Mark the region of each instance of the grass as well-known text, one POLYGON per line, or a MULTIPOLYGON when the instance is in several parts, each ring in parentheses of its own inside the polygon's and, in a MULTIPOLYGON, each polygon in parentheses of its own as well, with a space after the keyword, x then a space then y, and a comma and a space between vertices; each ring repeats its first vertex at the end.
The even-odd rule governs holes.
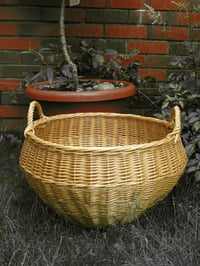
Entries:
POLYGON ((110 266, 114 265, 121 266, 169 266, 173 265, 180 266, 195 266, 200 265, 200 184, 194 182, 194 178, 187 176, 183 176, 170 194, 161 202, 152 208, 131 224, 120 226, 113 226, 103 229, 90 229, 71 224, 61 218, 41 202, 26 182, 18 166, 18 160, 21 147, 21 140, 11 135, 0 135, 0 265, 3 266, 38 266, 43 266, 47 265, 52 266, 110 266))

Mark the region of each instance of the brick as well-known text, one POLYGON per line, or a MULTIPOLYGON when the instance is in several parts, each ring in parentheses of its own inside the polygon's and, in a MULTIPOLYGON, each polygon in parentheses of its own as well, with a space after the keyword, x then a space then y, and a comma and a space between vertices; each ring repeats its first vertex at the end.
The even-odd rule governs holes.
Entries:
POLYGON ((188 53, 188 52, 184 43, 182 42, 171 42, 169 45, 169 55, 173 55, 177 56, 182 55, 187 55, 188 53))
POLYGON ((151 0, 151 6, 156 10, 178 10, 177 6, 175 4, 171 3, 173 1, 169 0, 165 0, 161 1, 155 0, 151 0))
POLYGON ((175 24, 178 25, 199 25, 200 17, 200 13, 191 13, 188 19, 186 16, 187 14, 184 12, 185 13, 179 12, 177 13, 176 14, 175 24))
MULTIPOLYGON (((46 22, 57 21, 59 24, 60 8, 50 7, 30 8, 29 6, 28 11, 29 12, 23 12, 23 14, 18 15, 18 19, 22 21, 23 20, 35 21, 46 22)), ((85 17, 85 11, 84 9, 76 8, 69 8, 71 9, 66 8, 65 11, 65 20, 68 21, 76 22, 80 22, 84 21, 85 17)), ((21 13, 22 13, 23 9, 21 9, 21 13)), ((25 7, 24 10, 26 9, 25 7)))
POLYGON ((148 41, 129 41, 128 44, 128 51, 135 49, 139 50, 140 53, 147 54, 167 54, 168 52, 168 42, 158 41, 150 41, 146 40, 148 41))
POLYGON ((155 39, 172 40, 188 40, 189 36, 188 30, 187 28, 171 27, 166 27, 166 32, 165 30, 164 32, 162 27, 149 27, 148 30, 148 38, 151 39, 155 39))
POLYGON ((137 55, 134 57, 134 61, 138 61, 142 64, 141 65, 140 67, 144 67, 145 66, 145 62, 146 60, 144 55, 137 55))
MULTIPOLYGON (((106 39, 105 45, 101 49, 111 48, 116 50, 117 52, 122 54, 126 53, 126 43, 124 40, 109 38, 111 39, 106 39)), ((81 41, 84 39, 84 40, 86 39, 81 37, 79 38, 75 38, 71 37, 73 38, 67 38, 67 40, 68 44, 72 46, 72 51, 75 52, 79 52, 81 51, 80 48, 81 41)), ((99 38, 87 38, 86 40, 90 47, 95 47, 99 40, 99 38)), ((44 43, 44 44, 48 43, 48 38, 44 43)))
POLYGON ((149 76, 153 76, 157 81, 165 81, 166 79, 166 70, 162 69, 140 69, 139 71, 139 75, 144 78, 145 77, 149 76))
POLYGON ((26 117, 27 109, 27 107, 21 106, 0 106, 0 117, 14 117, 12 118, 26 117))
POLYGON ((193 28, 190 32, 190 40, 195 41, 200 41, 200 28, 195 28, 197 29, 193 28))
MULTIPOLYGON (((103 32, 103 27, 100 25, 83 25, 73 24, 67 26, 66 33, 69 36, 85 36, 89 37, 94 36, 98 37, 102 36, 103 32)), ((38 23, 33 26, 29 24, 24 24, 20 26, 20 34, 23 35, 32 35, 49 36, 47 35, 55 36, 59 35, 59 31, 58 26, 56 23, 53 28, 50 24, 47 28, 45 25, 47 24, 40 24, 38 23)), ((8 47, 11 44, 9 44, 6 43, 6 47, 4 49, 12 49, 8 47)), ((32 45, 31 44, 31 48, 37 49, 39 48, 32 45)), ((1 44, 0 48, 3 49, 3 48, 1 44)), ((12 45, 14 46, 14 44, 12 41, 12 45)), ((24 47, 20 49, 24 50, 24 47)), ((29 47, 27 46, 25 50, 29 47)), ((5 41, 5 40, 6 39, 2 40, 5 41)))
POLYGON ((83 24, 67 24, 66 29, 66 36, 83 37, 103 37, 103 25, 93 24, 87 24, 89 25, 83 24))
POLYGON ((16 65, 4 66, 3 64, 2 69, 0 75, 1 78, 16 78, 14 79, 22 78, 24 77, 24 73, 31 72, 31 71, 36 72, 40 70, 40 67, 38 66, 34 66, 20 65, 16 65))
POLYGON ((107 39, 106 42, 106 47, 109 48, 115 49, 118 53, 124 53, 122 54, 126 53, 126 42, 124 40, 112 39, 107 39))
POLYGON ((18 28, 16 23, 0 23, 0 35, 17 35, 18 33, 18 28))
MULTIPOLYGON (((65 19, 66 21, 75 22, 82 22, 84 21, 86 17, 85 10, 83 9, 78 8, 74 9, 70 8, 70 10, 66 9, 65 15, 65 19)), ((52 12, 54 9, 52 10, 51 8, 51 14, 52 12)), ((49 14, 50 17, 52 15, 50 14, 49 14)), ((60 10, 59 8, 59 12, 60 14, 60 10)))
MULTIPOLYGON (((67 42, 69 46, 70 44, 73 53, 80 52, 80 44, 82 40, 86 40, 92 47, 96 41, 98 41, 99 38, 93 38, 91 35, 91 38, 86 36, 82 36, 78 37, 74 36, 67 36, 67 42)), ((107 47, 117 49, 117 51, 122 52, 126 51, 125 50, 125 43, 124 41, 109 39, 107 39, 107 47), (114 48, 113 45, 112 47, 113 43, 115 43, 114 48)), ((48 38, 43 38, 41 41, 41 46, 44 47, 49 47, 49 44, 60 45, 60 39, 58 38, 50 38, 46 37, 48 38)), ((27 56, 26 60, 22 54, 24 65, 27 61, 28 63, 29 57, 31 60, 31 56, 27 55, 27 56)))
POLYGON ((102 21, 105 23, 120 23, 125 24, 129 23, 129 14, 127 10, 122 10, 116 9, 118 10, 108 9, 88 9, 86 16, 87 22, 91 23, 102 23, 102 21))
MULTIPOLYGON (((147 11, 147 10, 142 9, 142 11, 140 10, 134 10, 130 11, 130 23, 134 23, 140 25, 150 24, 150 26, 153 22, 152 18, 149 15, 147 11)), ((168 25, 174 25, 175 23, 175 16, 174 12, 170 12, 169 10, 168 12, 160 11, 161 15, 167 26, 168 25)))
POLYGON ((4 131, 11 132, 19 132, 23 133, 24 130, 27 124, 26 119, 24 118, 19 119, 15 118, 11 119, 13 118, 7 118, 9 119, 4 118, 0 118, 0 130, 6 132, 4 131))
POLYGON ((105 1, 107 0, 83 0, 85 1, 80 1, 80 2, 79 6, 82 7, 94 7, 92 8, 96 7, 101 8, 105 7, 105 1))
MULTIPOLYGON (((189 21, 190 19, 189 23, 190 21, 190 25, 194 25, 194 24, 196 25, 200 25, 200 13, 191 13, 190 16, 189 21)), ((179 12, 178 14, 180 14, 179 12)))
POLYGON ((0 64, 18 64, 19 62, 19 55, 17 51, 0 51, 0 64))
MULTIPOLYGON (((142 11, 138 10, 131 10, 130 13, 129 23, 132 23, 140 25, 146 24, 150 24, 152 23, 152 19, 150 17, 147 12, 142 11)), ((143 8, 142 10, 144 10, 143 8)))
POLYGON ((59 36, 59 24, 57 23, 49 23, 51 24, 43 23, 20 23, 19 26, 19 34, 22 36, 59 36))
MULTIPOLYGON (((150 75, 154 76, 159 81, 166 81, 166 75, 172 71, 169 63, 173 57, 180 55, 187 55, 187 51, 184 46, 183 41, 188 39, 193 40, 200 41, 200 28, 192 28, 193 24, 199 24, 200 18, 200 14, 195 13, 191 13, 190 20, 190 32, 187 27, 187 22, 184 22, 185 12, 177 12, 177 7, 168 0, 163 1, 151 0, 87 0, 81 1, 80 5, 65 9, 66 32, 68 44, 72 44, 72 50, 76 52, 80 51, 80 41, 84 39, 90 40, 92 44, 99 38, 106 37, 107 43, 107 47, 115 49, 121 54, 125 54, 127 50, 137 49, 141 52, 133 59, 142 62, 142 68, 138 72, 144 77, 150 75), (144 9, 144 2, 151 5, 157 10, 161 11, 162 16, 167 23, 169 32, 162 32, 162 28, 157 25, 152 25, 152 21, 146 12, 141 13, 138 9, 144 9)), ((0 37, 0 85, 1 103, 5 107, 14 107, 27 108, 29 100, 25 97, 24 93, 18 94, 16 90, 20 85, 19 79, 23 77, 23 72, 36 71, 40 68, 31 56, 22 54, 19 52, 29 48, 38 49, 41 47, 47 47, 47 44, 52 43, 60 44, 58 19, 60 10, 60 1, 52 0, 45 1, 37 0, 32 1, 28 0, 0 0, 0 35, 4 35, 0 37), (15 105, 11 106, 12 101, 15 105)), ((0 128, 9 130, 17 129, 21 130, 25 123, 25 118, 18 119, 17 117, 8 117, 1 118, 0 128)), ((143 109, 143 103, 138 104, 139 108, 143 109)), ((11 109, 6 115, 12 115, 11 109)), ((21 114, 18 109, 18 116, 21 114)))
MULTIPOLYGON (((37 0, 33 0, 35 1, 30 0, 29 3, 29 5, 38 6, 45 6, 47 5, 46 0, 45 1, 37 0)), ((48 6, 60 6, 60 1, 54 0, 48 0, 48 6)), ((27 0, 20 0, 20 5, 21 3, 21 2, 25 4, 26 6, 27 4, 27 0)), ((66 5, 68 5, 69 0, 66 0, 66 5)))
MULTIPOLYGON (((53 21, 59 21, 60 9, 61 8, 49 7, 19 7, 21 8, 14 6, 16 7, 2 8, 0 6, 0 16, 2 20, 7 20, 30 21, 39 21, 41 22, 46 21, 44 22, 53 21)), ((67 21, 80 22, 84 20, 85 16, 85 10, 83 9, 73 8, 67 9, 66 7, 65 14, 65 20, 67 21)))
POLYGON ((38 65, 42 62, 40 60, 36 60, 36 56, 30 53, 20 53, 20 64, 25 65, 38 65))
MULTIPOLYGON (((40 40, 41 42, 41 47, 45 48, 49 46, 49 44, 61 45, 60 44, 60 38, 56 37, 47 37, 43 36, 45 37, 40 40)), ((67 39, 67 40, 69 44, 69 40, 70 38, 67 39)), ((75 44, 77 43, 75 42, 74 42, 75 44)))
MULTIPOLYGON (((43 22, 59 21, 60 9, 61 8, 49 7, 50 8, 46 7, 40 7, 39 9, 40 19, 39 17, 38 21, 43 22)), ((67 12, 68 11, 66 7, 66 13, 67 14, 69 14, 64 16, 66 17, 65 18, 70 16, 70 20, 71 18, 71 16, 69 12, 67 12)), ((74 16, 74 8, 73 11, 71 10, 74 16)))
POLYGON ((136 61, 138 61, 142 64, 141 65, 140 67, 144 67, 145 65, 145 56, 141 55, 135 55, 137 56, 132 57, 134 58, 126 59, 124 65, 122 62, 122 66, 125 66, 132 63, 136 61))
POLYGON ((4 105, 26 105, 31 101, 25 96, 24 91, 18 91, 18 90, 16 91, 3 91, 1 97, 1 104, 4 105))
POLYGON ((0 90, 3 91, 9 91, 14 90, 20 87, 20 80, 14 79, 0 79, 0 90))
MULTIPOLYGON (((124 54, 126 51, 126 42, 123 40, 110 38, 105 40, 106 41, 105 44, 104 48, 110 48, 114 49, 119 53, 124 54)), ((80 52, 80 44, 82 40, 84 40, 86 39, 81 37, 79 38, 75 38, 71 37, 73 38, 67 38, 67 40, 68 44, 72 46, 72 51, 75 52, 80 52)), ((91 47, 95 47, 99 40, 99 38, 87 38, 86 40, 90 46, 91 47)), ((44 41, 46 42, 42 42, 42 44, 46 45, 47 42, 48 44, 48 40, 44 41)), ((102 47, 101 49, 103 49, 102 47)))
MULTIPOLYGON (((0 4, 5 5, 19 5, 21 6, 26 5, 26 7, 28 3, 28 6, 44 6, 46 5, 46 1, 36 0, 32 1, 22 0, 18 1, 14 0, 0 0, 0 4)), ((60 6, 60 5, 59 1, 52 0, 48 0, 48 6, 60 6)))
MULTIPOLYGON (((11 21, 9 20, 28 21, 59 21, 60 9, 61 8, 49 7, 18 7, 15 6, 11 7, 0 7, 0 16, 1 20, 6 20, 11 21)), ((85 17, 85 11, 84 9, 76 8, 66 8, 65 15, 65 17, 66 21, 70 21, 79 22, 83 21, 85 17)))
POLYGON ((107 25, 105 28, 105 37, 118 38, 146 38, 146 27, 142 26, 139 27, 130 25, 127 26, 123 25, 107 25))
POLYGON ((0 7, 0 14, 1 20, 27 20, 25 21, 40 20, 42 17, 42 11, 40 8, 22 7, 12 6, 14 7, 0 7))
POLYGON ((134 61, 139 61, 141 64, 140 68, 141 67, 142 69, 145 65, 146 63, 145 60, 146 62, 146 57, 143 55, 137 55, 134 57, 134 61))
POLYGON ((14 0, 0 0, 0 5, 10 5, 15 3, 14 0))
POLYGON ((158 68, 168 68, 173 67, 170 64, 170 63, 174 57, 170 56, 165 56, 161 55, 163 56, 154 55, 151 55, 147 56, 147 67, 158 68))
POLYGON ((37 38, 27 38, 15 37, 17 38, 11 37, 0 37, 0 49, 3 50, 27 50, 30 48, 38 50, 40 47, 40 40, 37 38))
POLYGON ((144 8, 144 1, 142 0, 122 0, 124 1, 120 0, 107 0, 107 4, 106 6, 110 8, 125 8, 129 9, 136 8, 134 9, 139 8, 144 8))

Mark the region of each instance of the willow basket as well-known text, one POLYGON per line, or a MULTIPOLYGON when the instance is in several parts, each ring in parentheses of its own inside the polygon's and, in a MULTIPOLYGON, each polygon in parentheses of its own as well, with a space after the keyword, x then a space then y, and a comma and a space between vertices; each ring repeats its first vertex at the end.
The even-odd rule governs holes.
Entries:
POLYGON ((28 182, 43 201, 61 215, 70 220, 86 226, 104 226, 116 223, 127 223, 132 221, 147 209, 163 198, 174 187, 184 170, 187 159, 180 135, 181 126, 180 121, 180 111, 178 107, 173 108, 169 121, 135 115, 107 113, 85 113, 67 114, 48 117, 44 115, 38 102, 34 101, 30 105, 28 113, 28 124, 25 130, 25 138, 20 157, 20 165, 28 182), (37 108, 40 119, 33 121, 33 115, 37 108))

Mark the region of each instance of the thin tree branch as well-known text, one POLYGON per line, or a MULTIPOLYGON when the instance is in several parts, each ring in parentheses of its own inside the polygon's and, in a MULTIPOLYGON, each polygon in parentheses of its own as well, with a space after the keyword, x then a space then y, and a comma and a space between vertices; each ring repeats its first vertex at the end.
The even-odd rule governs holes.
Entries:
POLYGON ((62 0, 61 4, 60 15, 60 38, 62 46, 64 57, 65 60, 68 65, 69 63, 72 67, 72 78, 74 82, 75 88, 76 89, 77 89, 79 84, 78 81, 78 73, 76 64, 71 60, 67 47, 66 39, 65 34, 65 0, 62 0))

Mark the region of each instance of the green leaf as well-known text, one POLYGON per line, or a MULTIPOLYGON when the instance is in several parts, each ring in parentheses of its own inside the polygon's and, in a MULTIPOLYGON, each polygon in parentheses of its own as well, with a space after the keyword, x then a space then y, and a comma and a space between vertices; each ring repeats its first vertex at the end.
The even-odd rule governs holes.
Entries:
POLYGON ((195 147, 195 145, 194 144, 190 144, 186 146, 185 149, 187 155, 190 156, 193 154, 195 147))
POLYGON ((200 95, 196 94, 192 94, 194 95, 188 96, 188 100, 192 100, 199 99, 200 97, 200 95))
POLYGON ((162 107, 160 108, 164 109, 168 107, 169 103, 170 102, 166 101, 162 104, 162 107))
POLYGON ((195 112, 191 112, 188 117, 190 118, 195 117, 196 117, 197 113, 195 112))
POLYGON ((195 155, 196 159, 200 162, 200 154, 196 152, 195 155))
POLYGON ((48 68, 47 71, 47 78, 49 83, 51 84, 53 82, 54 76, 54 69, 50 68, 48 68))
POLYGON ((200 171, 197 171, 195 174, 195 180, 196 182, 200 182, 200 171))
POLYGON ((159 119, 164 119, 164 118, 163 114, 159 113, 154 114, 155 117, 159 119))
POLYGON ((113 49, 106 49, 106 53, 107 53, 113 57, 113 58, 117 58, 118 54, 119 53, 115 50, 113 49))
MULTIPOLYGON (((189 123, 193 123, 199 120, 199 117, 195 116, 193 117, 191 117, 189 121, 189 123)), ((195 114, 196 116, 196 113, 195 114)))
POLYGON ((193 126, 193 127, 196 132, 200 130, 200 121, 196 121, 193 126))
POLYGON ((177 84, 170 82, 172 83, 169 83, 170 88, 175 89, 177 88, 177 84))
POLYGON ((198 165, 198 161, 197 158, 193 158, 195 159, 190 159, 188 162, 187 166, 189 167, 196 166, 198 165))
POLYGON ((192 166, 188 168, 187 172, 190 173, 196 172, 196 167, 194 166, 192 166))
POLYGON ((184 106, 184 101, 179 101, 179 103, 183 110, 184 106))
POLYGON ((70 3, 70 6, 78 5, 80 2, 80 0, 70 0, 69 5, 70 3))

